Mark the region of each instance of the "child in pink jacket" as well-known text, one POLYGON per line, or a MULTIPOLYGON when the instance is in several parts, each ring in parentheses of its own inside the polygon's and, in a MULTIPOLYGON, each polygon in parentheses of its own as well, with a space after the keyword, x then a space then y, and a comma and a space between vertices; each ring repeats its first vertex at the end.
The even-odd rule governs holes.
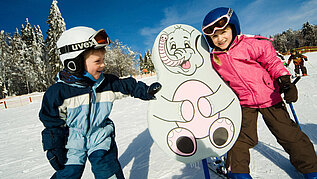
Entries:
POLYGON ((213 67, 218 73, 229 85, 239 98, 242 109, 242 124, 239 136, 235 144, 227 154, 226 166, 229 178, 251 178, 249 169, 250 157, 249 149, 258 144, 257 129, 257 123, 258 113, 261 113, 266 124, 269 129, 276 138, 278 142, 290 156, 290 160, 294 167, 300 172, 304 174, 305 178, 312 178, 317 177, 317 157, 313 146, 308 137, 302 132, 297 124, 291 119, 283 101, 280 93, 284 93, 284 99, 287 103, 296 102, 298 97, 296 86, 290 82, 290 75, 282 62, 277 56, 271 42, 266 37, 241 35, 238 17, 232 9, 220 7, 213 10, 208 13, 203 22, 202 30, 209 45, 212 49, 211 55, 211 59, 213 67))

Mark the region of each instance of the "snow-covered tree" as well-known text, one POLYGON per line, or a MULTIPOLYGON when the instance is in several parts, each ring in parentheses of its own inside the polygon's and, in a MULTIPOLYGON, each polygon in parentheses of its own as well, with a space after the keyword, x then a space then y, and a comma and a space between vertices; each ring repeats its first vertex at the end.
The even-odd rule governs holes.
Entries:
POLYGON ((136 67, 135 69, 136 64, 135 64, 137 60, 135 59, 137 54, 130 49, 130 48, 125 45, 123 45, 120 41, 116 40, 107 46, 105 57, 105 72, 108 73, 114 74, 121 77, 124 76, 132 75, 136 73, 136 67))
POLYGON ((31 25, 28 20, 28 18, 26 18, 26 22, 25 27, 22 23, 21 33, 21 37, 24 42, 28 45, 32 45, 33 41, 35 40, 34 31, 31 25))
POLYGON ((34 52, 34 62, 36 63, 38 80, 37 81, 38 85, 36 85, 36 91, 45 91, 49 85, 50 78, 47 67, 46 62, 47 64, 47 52, 43 36, 40 26, 36 26, 34 27, 35 35, 35 40, 33 46, 34 52))
POLYGON ((287 51, 288 50, 287 45, 287 40, 285 34, 277 34, 274 38, 273 44, 276 50, 280 51, 278 52, 283 52, 283 53, 287 51))
POLYGON ((144 60, 140 54, 140 70, 142 73, 143 74, 151 73, 154 72, 154 66, 151 58, 152 54, 151 56, 151 51, 149 50, 145 52, 144 58, 144 60))
POLYGON ((154 72, 154 65, 152 61, 152 57, 151 52, 148 48, 148 50, 145 54, 145 58, 147 62, 147 69, 148 69, 150 73, 154 72))
POLYGON ((2 30, 0 32, 0 99, 5 98, 7 94, 7 73, 9 73, 8 69, 9 69, 7 62, 8 62, 7 59, 10 58, 9 46, 7 42, 8 42, 9 35, 7 34, 2 30))
POLYGON ((306 46, 316 46, 317 44, 317 26, 315 25, 309 24, 309 22, 305 22, 307 23, 304 23, 302 29, 295 31, 291 29, 289 29, 279 34, 274 35, 274 47, 281 52, 285 52, 289 50, 289 49, 301 47, 306 46))
POLYGON ((33 29, 27 18, 26 20, 26 24, 21 26, 21 34, 20 36, 18 28, 12 37, 13 38, 9 38, 9 42, 10 58, 7 58, 6 61, 8 70, 6 83, 9 95, 17 95, 29 93, 35 91, 42 91, 46 90, 47 86, 47 81, 43 72, 45 69, 45 65, 43 61, 44 57, 43 56, 44 43, 43 45, 44 40, 39 25, 33 29))
POLYGON ((314 26, 310 24, 309 24, 308 20, 305 24, 304 22, 301 32, 302 36, 304 40, 304 46, 311 46, 316 45, 315 43, 316 39, 316 35, 314 31, 314 26))
POLYGON ((46 33, 47 33, 46 43, 48 51, 48 63, 47 63, 50 74, 51 79, 50 83, 53 83, 53 79, 60 70, 62 70, 63 65, 60 62, 57 48, 56 43, 61 34, 66 30, 65 23, 63 18, 57 5, 57 0, 53 0, 48 18, 47 23, 50 27, 46 33))
POLYGON ((36 58, 36 53, 34 48, 32 47, 36 47, 36 42, 34 30, 31 25, 28 21, 28 19, 26 19, 26 26, 22 25, 21 32, 21 37, 24 44, 22 45, 22 49, 23 59, 20 59, 20 65, 17 67, 20 68, 22 74, 25 79, 27 93, 29 93, 33 91, 32 87, 35 86, 35 82, 37 81, 39 77, 37 75, 36 68, 37 70, 35 59, 33 58, 36 58))
POLYGON ((8 90, 8 95, 13 96, 11 95, 23 94, 27 92, 26 88, 23 68, 24 68, 24 55, 25 53, 23 49, 25 49, 26 45, 23 41, 20 34, 18 29, 16 29, 16 31, 13 36, 9 41, 11 54, 10 59, 7 59, 7 62, 10 69, 9 68, 10 73, 7 74, 8 76, 7 86, 8 90))
POLYGON ((128 58, 133 62, 129 64, 131 65, 130 68, 130 75, 134 75, 139 74, 138 65, 139 67, 139 60, 138 62, 137 57, 138 53, 130 49, 132 48, 128 47, 127 46, 128 54, 128 58))

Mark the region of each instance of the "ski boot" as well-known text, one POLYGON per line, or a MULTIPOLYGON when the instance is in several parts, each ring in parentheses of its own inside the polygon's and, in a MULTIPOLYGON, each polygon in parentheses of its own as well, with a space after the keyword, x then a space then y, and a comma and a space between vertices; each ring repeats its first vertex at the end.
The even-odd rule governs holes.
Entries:
POLYGON ((252 178, 249 173, 233 173, 229 172, 227 175, 228 178, 231 179, 252 179, 252 178))
POLYGON ((303 174, 305 179, 317 179, 317 172, 313 172, 311 173, 303 174))

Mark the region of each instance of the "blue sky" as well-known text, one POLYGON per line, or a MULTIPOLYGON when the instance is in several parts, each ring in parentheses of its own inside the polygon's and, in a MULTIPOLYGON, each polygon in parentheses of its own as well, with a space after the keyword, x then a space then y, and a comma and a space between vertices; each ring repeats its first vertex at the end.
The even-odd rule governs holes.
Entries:
MULTIPOLYGON (((312 24, 317 24, 317 0, 224 0, 220 1, 214 0, 87 0, 58 0, 58 6, 65 21, 67 29, 76 26, 87 26, 96 29, 105 28, 108 34, 112 40, 117 39, 129 46, 135 51, 143 54, 147 49, 151 49, 155 39, 161 30, 173 24, 187 24, 196 28, 201 31, 202 20, 209 11, 217 7, 231 7, 237 14, 240 20, 242 33, 247 34, 259 34, 265 36, 273 35, 285 31, 290 28, 294 30, 300 29, 307 20, 312 24)), ((16 28, 20 29, 22 24, 25 24, 25 19, 28 18, 31 25, 40 25, 45 38, 48 27, 46 23, 52 0, 0 0, 1 4, 0 9, 0 30, 13 34, 16 28)))

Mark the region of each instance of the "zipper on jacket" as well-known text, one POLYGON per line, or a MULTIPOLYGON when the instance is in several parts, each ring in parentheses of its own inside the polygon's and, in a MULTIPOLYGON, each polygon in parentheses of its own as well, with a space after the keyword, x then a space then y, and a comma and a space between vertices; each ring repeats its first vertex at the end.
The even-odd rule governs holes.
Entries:
POLYGON ((86 134, 87 134, 90 128, 90 121, 91 109, 93 97, 93 91, 91 86, 89 86, 89 109, 87 117, 87 125, 88 123, 87 128, 86 134))

